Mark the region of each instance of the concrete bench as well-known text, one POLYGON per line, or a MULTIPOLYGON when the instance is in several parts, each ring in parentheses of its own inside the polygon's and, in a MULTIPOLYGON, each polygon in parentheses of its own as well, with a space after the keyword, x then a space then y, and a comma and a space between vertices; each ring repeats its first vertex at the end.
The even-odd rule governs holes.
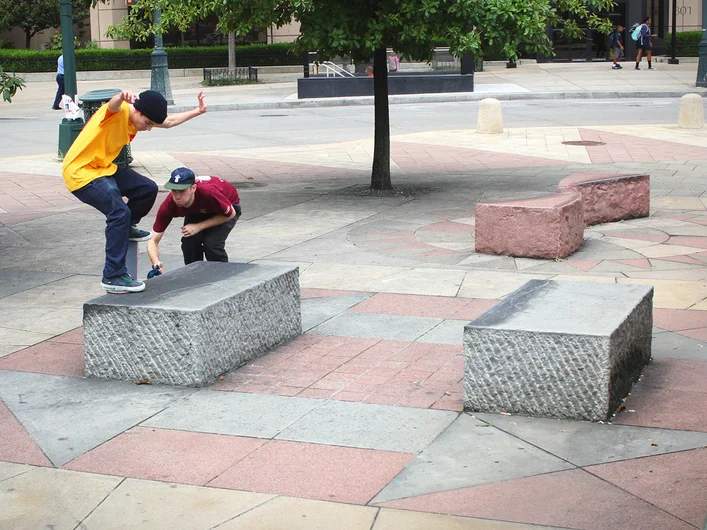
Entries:
POLYGON ((565 257, 577 250, 583 244, 584 224, 581 196, 577 193, 567 193, 528 199, 499 202, 479 203, 476 207, 475 234, 475 250, 480 253, 508 255, 518 257, 547 258, 552 259, 565 257))
POLYGON ((584 221, 586 226, 648 216, 650 212, 650 176, 645 174, 625 174, 586 173, 571 175, 561 181, 558 186, 558 192, 564 193, 571 192, 581 193, 584 211, 584 221))
POLYGON ((300 294, 298 268, 289 266, 207 262, 198 262, 148 280, 145 292, 122 295, 105 295, 84 304, 85 363, 87 376, 184 386, 201 386, 213 381, 220 375, 264 353, 274 346, 301 334, 300 294))
POLYGON ((524 415, 565 419, 604 421, 611 417, 640 375, 651 356, 652 308, 652 286, 531 280, 464 328, 464 407, 466 411, 516 413, 524 415))

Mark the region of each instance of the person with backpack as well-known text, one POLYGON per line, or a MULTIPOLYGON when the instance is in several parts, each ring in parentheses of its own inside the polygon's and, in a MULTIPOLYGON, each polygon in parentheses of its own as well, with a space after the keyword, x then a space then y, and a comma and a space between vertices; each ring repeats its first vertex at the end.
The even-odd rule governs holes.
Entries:
POLYGON ((619 63, 624 56, 624 47, 622 43, 622 33, 624 29, 623 25, 618 24, 615 32, 610 35, 609 40, 609 44, 613 51, 613 62, 612 69, 622 69, 622 67, 619 63))
POLYGON ((635 70, 641 70, 640 63, 643 53, 645 53, 648 63, 649 70, 656 70, 656 68, 652 66, 652 54, 651 37, 656 35, 650 34, 650 25, 652 21, 650 17, 646 17, 641 24, 634 29, 631 34, 632 39, 637 42, 638 53, 637 53, 635 70))

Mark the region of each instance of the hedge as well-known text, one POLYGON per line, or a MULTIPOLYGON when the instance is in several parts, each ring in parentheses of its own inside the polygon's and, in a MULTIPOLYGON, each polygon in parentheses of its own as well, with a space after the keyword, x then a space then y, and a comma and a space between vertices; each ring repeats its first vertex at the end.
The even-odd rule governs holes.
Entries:
MULTIPOLYGON (((702 31, 688 31, 686 32, 680 32, 676 33, 676 56, 681 57, 696 57, 700 54, 698 48, 701 38, 702 31)), ((672 52, 672 33, 667 33, 665 39, 665 51, 666 55, 670 55, 672 52)))
MULTIPOLYGON (((76 49, 75 54, 77 71, 151 69, 151 49, 76 49)), ((254 44, 236 47, 236 58, 237 66, 263 66, 302 65, 302 56, 293 54, 293 43, 275 43, 273 44, 254 44)), ((55 72, 57 60, 61 53, 57 50, 42 51, 21 49, 0 49, 0 65, 8 72, 55 72)), ((166 48, 170 68, 228 67, 228 46, 209 46, 207 47, 180 47, 166 48)))

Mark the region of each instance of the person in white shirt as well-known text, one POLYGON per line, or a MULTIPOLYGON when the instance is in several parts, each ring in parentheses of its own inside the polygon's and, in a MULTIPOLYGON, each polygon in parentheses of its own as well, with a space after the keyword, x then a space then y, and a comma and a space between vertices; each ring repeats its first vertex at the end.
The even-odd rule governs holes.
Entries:
POLYGON ((57 71, 56 80, 58 87, 55 98, 52 108, 54 110, 61 110, 61 106, 60 106, 62 95, 63 97, 65 89, 64 80, 64 69, 63 54, 58 58, 57 65, 57 71))

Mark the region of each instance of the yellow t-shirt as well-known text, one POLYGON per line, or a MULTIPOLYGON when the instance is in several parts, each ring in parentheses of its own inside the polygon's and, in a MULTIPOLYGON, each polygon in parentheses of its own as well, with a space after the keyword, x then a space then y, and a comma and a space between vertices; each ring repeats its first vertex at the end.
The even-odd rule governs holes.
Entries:
POLYGON ((122 148, 131 141, 138 131, 129 118, 129 103, 122 102, 120 109, 117 113, 111 113, 108 109, 108 103, 102 106, 90 118, 64 157, 62 168, 62 174, 68 190, 72 192, 85 186, 95 179, 114 174, 118 167, 112 162, 119 154, 122 148))

